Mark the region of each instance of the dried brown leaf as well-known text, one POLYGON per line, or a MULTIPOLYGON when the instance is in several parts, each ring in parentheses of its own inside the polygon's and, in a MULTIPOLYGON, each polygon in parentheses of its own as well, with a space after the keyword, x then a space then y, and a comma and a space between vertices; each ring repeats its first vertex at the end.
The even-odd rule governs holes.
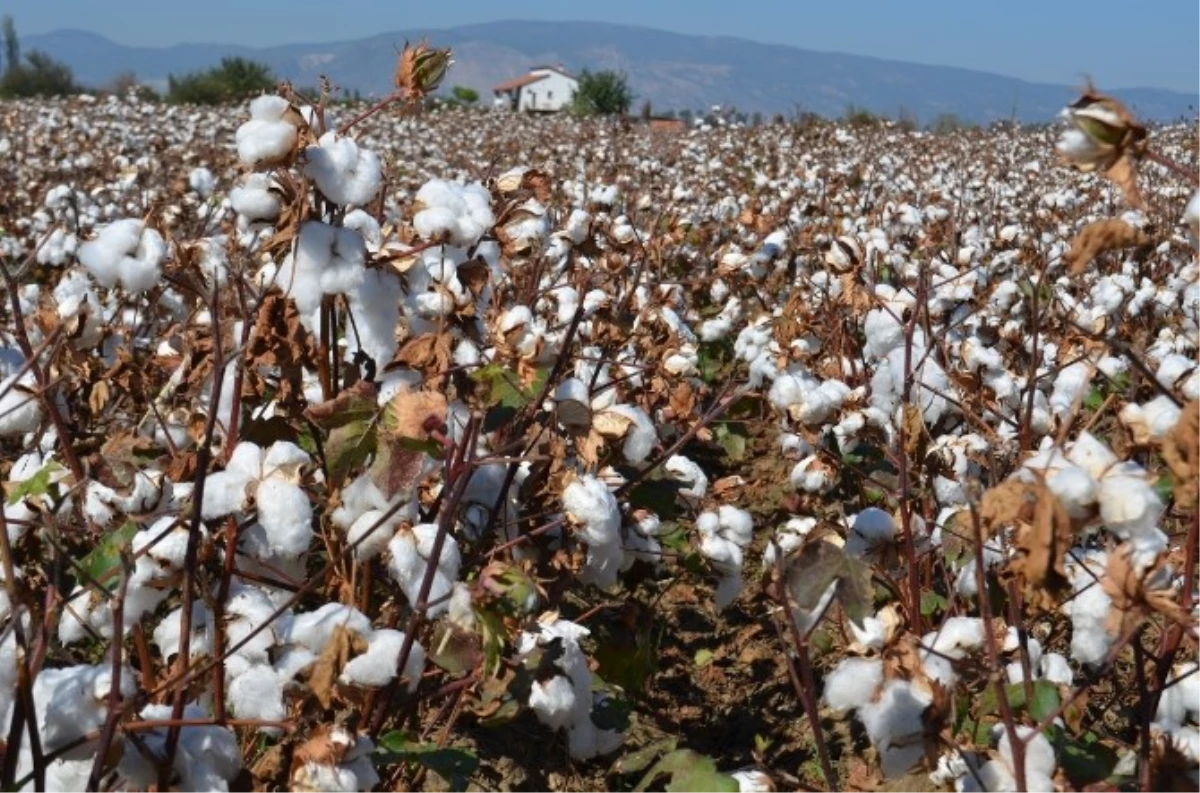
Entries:
POLYGON ((428 390, 412 391, 404 389, 398 392, 388 403, 384 410, 382 426, 394 437, 424 440, 429 438, 429 432, 431 428, 445 424, 447 413, 447 399, 442 393, 428 390))
POLYGON ((328 709, 332 705, 335 685, 342 671, 353 655, 367 650, 367 641, 339 624, 335 629, 329 641, 312 666, 309 679, 309 686, 323 708, 328 709))
POLYGON ((1096 256, 1108 250, 1146 245, 1151 242, 1150 238, 1143 232, 1123 220, 1115 218, 1109 218, 1090 222, 1076 235, 1065 258, 1069 266, 1069 272, 1073 275, 1081 273, 1096 256))
POLYGON ((1195 509, 1200 495, 1200 401, 1193 400, 1185 405, 1181 416, 1174 428, 1161 440, 1161 452, 1175 480, 1174 496, 1177 505, 1186 509, 1195 509))
POLYGON ((1023 578, 1032 591, 1030 595, 1032 604, 1045 608, 1053 608, 1055 597, 1069 586, 1063 559, 1072 545, 1073 533, 1070 517, 1065 507, 1048 488, 1040 484, 1035 486, 1037 498, 1032 522, 1021 522, 1015 538, 1016 553, 1010 564, 1010 570, 1023 578))

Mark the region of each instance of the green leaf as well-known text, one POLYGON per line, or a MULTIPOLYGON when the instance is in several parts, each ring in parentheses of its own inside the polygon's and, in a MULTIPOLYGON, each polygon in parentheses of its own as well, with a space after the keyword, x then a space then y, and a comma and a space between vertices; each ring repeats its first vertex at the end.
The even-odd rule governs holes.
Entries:
POLYGON ((499 405, 506 408, 519 409, 528 404, 542 391, 549 376, 549 369, 544 367, 538 369, 533 382, 525 389, 521 388, 517 373, 497 363, 493 363, 478 369, 471 374, 471 378, 477 382, 487 384, 489 388, 489 402, 493 405, 499 405))
POLYGON ((380 748, 384 750, 381 759, 384 764, 400 760, 415 762, 436 773, 444 779, 453 790, 464 790, 471 775, 479 768, 479 760, 476 755, 465 749, 453 747, 439 747, 435 744, 412 742, 407 734, 401 731, 392 731, 380 737, 380 748))
POLYGON ((929 617, 940 611, 944 611, 948 603, 947 599, 938 593, 931 591, 926 591, 921 594, 920 603, 920 611, 922 616, 929 617))
POLYGON ((305 414, 312 422, 329 433, 324 445, 325 458, 330 480, 335 486, 344 481, 352 470, 363 463, 376 451, 378 439, 377 423, 380 412, 376 402, 374 386, 362 380, 352 388, 342 392, 333 400, 309 408, 305 414))
POLYGON ((92 581, 104 581, 104 587, 114 590, 118 583, 118 577, 114 576, 105 582, 103 578, 121 566, 121 553, 127 547, 138 530, 137 523, 127 520, 123 525, 105 535, 89 554, 78 562, 79 568, 91 578, 81 577, 80 583, 86 585, 92 581))
POLYGON ((1100 388, 1093 387, 1083 401, 1083 406, 1090 411, 1095 411, 1101 408, 1105 400, 1105 396, 1100 388))
POLYGON ((414 438, 402 437, 398 437, 394 441, 399 449, 412 452, 421 452, 437 459, 443 458, 444 450, 441 444, 434 440, 430 439, 423 440, 414 438))
POLYGON ((644 770, 657 758, 676 749, 678 739, 671 737, 653 743, 634 752, 625 755, 616 761, 613 767, 613 771, 618 774, 633 774, 644 770))
POLYGON ((1100 741, 1094 733, 1089 732, 1080 739, 1066 739, 1058 730, 1055 743, 1058 750, 1058 759, 1064 773, 1075 789, 1082 789, 1088 785, 1108 779, 1112 774, 1119 760, 1116 751, 1100 741))
POLYGON ((747 445, 747 438, 744 428, 739 424, 718 424, 714 429, 714 437, 721 446, 730 460, 736 462, 741 461, 745 456, 747 445))
POLYGON ((708 757, 687 749, 678 749, 662 757, 644 776, 634 789, 635 793, 647 790, 661 776, 666 775, 669 779, 664 788, 668 792, 683 791, 739 791, 740 787, 736 779, 731 776, 718 772, 714 761, 708 757))
POLYGON ((1028 706, 1029 713, 1036 721, 1041 722, 1048 718, 1057 711, 1061 702, 1057 685, 1050 681, 1044 680, 1038 680, 1033 683, 1033 699, 1028 706))
POLYGON ((714 655, 712 651, 703 647, 702 649, 696 651, 694 658, 694 663, 697 668, 702 668, 711 663, 714 659, 714 655))
POLYGON ((28 479, 15 483, 9 495, 8 504, 13 505, 25 498, 42 496, 47 494, 51 483, 50 478, 57 472, 64 469, 57 461, 50 460, 28 479))
POLYGON ((1163 504, 1170 504, 1174 496, 1175 486, 1175 481, 1173 476, 1169 472, 1165 472, 1154 482, 1154 488, 1163 504))
POLYGON ((427 655, 431 661, 452 675, 460 675, 478 666, 483 657, 478 633, 464 629, 449 621, 437 622, 427 655))

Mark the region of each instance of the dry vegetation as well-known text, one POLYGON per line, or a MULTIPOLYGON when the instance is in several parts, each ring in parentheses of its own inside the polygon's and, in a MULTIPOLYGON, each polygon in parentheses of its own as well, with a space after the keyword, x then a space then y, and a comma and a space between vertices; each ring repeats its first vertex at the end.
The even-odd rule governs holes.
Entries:
POLYGON ((924 134, 880 126, 708 124, 674 135, 614 122, 413 109, 444 68, 438 52, 413 48, 401 60, 394 98, 379 107, 325 106, 291 94, 213 110, 83 98, 0 105, 0 242, 7 288, 0 363, 0 474, 6 495, 0 539, 0 701, 4 788, 137 790, 672 789, 1195 789, 1200 748, 1197 654, 1198 279, 1195 127, 1144 128, 1104 97, 1085 95, 1068 127, 924 134))

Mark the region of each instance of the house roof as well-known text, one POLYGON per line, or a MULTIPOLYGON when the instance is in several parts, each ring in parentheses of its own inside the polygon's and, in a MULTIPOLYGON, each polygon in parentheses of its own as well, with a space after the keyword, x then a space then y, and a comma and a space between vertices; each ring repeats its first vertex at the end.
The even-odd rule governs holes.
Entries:
POLYGON ((521 77, 513 79, 495 86, 492 90, 497 93, 508 92, 545 79, 548 75, 527 74, 521 77))
POLYGON ((576 79, 575 76, 568 71, 561 65, 537 65, 530 68, 530 72, 545 71, 552 71, 572 79, 576 79))

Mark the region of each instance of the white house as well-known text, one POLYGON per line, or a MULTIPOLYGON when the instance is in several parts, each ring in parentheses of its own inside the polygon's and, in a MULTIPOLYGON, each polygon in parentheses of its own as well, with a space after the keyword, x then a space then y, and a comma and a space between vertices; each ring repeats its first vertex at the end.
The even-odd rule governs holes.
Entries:
POLYGON ((493 108, 530 112, 558 112, 570 103, 578 87, 578 81, 560 66, 537 66, 530 69, 528 74, 493 87, 493 108))

